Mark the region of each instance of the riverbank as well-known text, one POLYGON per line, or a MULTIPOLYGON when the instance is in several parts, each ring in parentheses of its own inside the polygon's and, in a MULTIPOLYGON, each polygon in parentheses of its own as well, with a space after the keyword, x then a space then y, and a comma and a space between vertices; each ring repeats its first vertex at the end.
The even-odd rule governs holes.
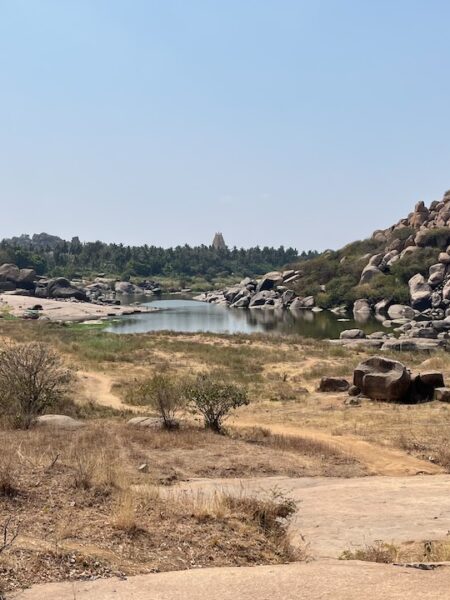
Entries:
POLYGON ((42 299, 30 296, 11 295, 7 294, 0 294, 0 311, 5 315, 19 318, 28 316, 29 318, 35 312, 39 315, 39 319, 43 317, 48 320, 54 322, 80 322, 117 317, 127 315, 151 312, 157 312, 159 308, 140 306, 141 307, 114 305, 106 305, 72 300, 42 299), (32 310, 39 306, 39 310, 32 310))

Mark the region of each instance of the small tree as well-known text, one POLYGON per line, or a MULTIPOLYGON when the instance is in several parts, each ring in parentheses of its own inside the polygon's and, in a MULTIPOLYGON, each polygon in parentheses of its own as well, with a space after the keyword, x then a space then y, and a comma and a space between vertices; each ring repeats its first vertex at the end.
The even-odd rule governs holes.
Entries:
POLYGON ((71 372, 65 368, 59 355, 46 345, 41 343, 33 342, 28 343, 9 345, 0 351, 0 405, 5 415, 14 421, 15 426, 26 429, 30 427, 36 417, 42 414, 51 406, 65 396, 72 378, 71 372))
POLYGON ((150 406, 159 413, 163 421, 163 424, 166 429, 172 429, 178 426, 177 416, 180 410, 184 407, 185 401, 180 386, 176 380, 166 373, 158 373, 140 383, 133 394, 138 403, 150 406))
POLYGON ((187 385, 185 389, 185 394, 190 404, 194 411, 198 412, 203 416, 205 427, 211 429, 219 434, 222 430, 224 420, 229 416, 230 411, 250 403, 245 389, 233 384, 229 384, 220 379, 214 377, 210 375, 199 375, 195 381, 187 385))

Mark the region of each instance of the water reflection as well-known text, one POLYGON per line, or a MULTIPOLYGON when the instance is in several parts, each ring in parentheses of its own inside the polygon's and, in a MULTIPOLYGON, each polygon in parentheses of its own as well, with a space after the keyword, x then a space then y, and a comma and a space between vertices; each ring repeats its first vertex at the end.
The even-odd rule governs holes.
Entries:
MULTIPOLYGON (((321 339, 338 337, 342 330, 362 325, 353 320, 342 322, 338 321, 337 317, 328 311, 317 313, 305 310, 301 311, 257 309, 250 310, 240 309, 230 309, 226 307, 184 299, 168 299, 149 302, 145 304, 162 309, 158 312, 128 316, 110 324, 106 331, 117 333, 141 333, 166 330, 180 332, 244 333, 271 332, 294 334, 321 339)), ((363 325, 363 329, 369 333, 380 329, 380 324, 373 319, 369 319, 363 325)))

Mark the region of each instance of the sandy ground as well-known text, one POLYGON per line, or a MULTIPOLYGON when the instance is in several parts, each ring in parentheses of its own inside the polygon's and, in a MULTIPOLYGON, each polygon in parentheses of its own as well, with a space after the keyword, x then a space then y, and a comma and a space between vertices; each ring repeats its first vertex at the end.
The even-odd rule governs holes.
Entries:
POLYGON ((448 497, 450 475, 409 477, 368 477, 351 479, 320 477, 289 478, 285 477, 261 477, 242 480, 230 479, 195 479, 177 486, 181 493, 212 493, 217 490, 240 494, 263 496, 269 491, 276 489, 284 492, 298 504, 298 513, 290 526, 294 544, 299 544, 303 537, 309 546, 309 552, 313 558, 337 558, 346 550, 353 550, 379 540, 389 543, 417 542, 429 540, 447 540, 450 532, 450 504, 448 497))
POLYGON ((85 302, 45 299, 41 299, 33 297, 3 294, 0 294, 0 308, 3 306, 12 315, 18 317, 23 316, 24 312, 39 304, 43 309, 40 314, 52 321, 72 322, 101 319, 144 312, 150 312, 158 310, 144 307, 139 308, 127 306, 99 305, 85 302))
POLYGON ((321 561, 308 563, 295 563, 287 565, 236 568, 211 568, 131 577, 126 580, 109 579, 90 582, 57 583, 37 586, 13 596, 14 600, 136 600, 322 600, 328 599, 339 600, 410 600, 418 598, 422 600, 450 599, 450 568, 444 565, 433 571, 422 571, 417 569, 387 565, 342 561, 321 561))

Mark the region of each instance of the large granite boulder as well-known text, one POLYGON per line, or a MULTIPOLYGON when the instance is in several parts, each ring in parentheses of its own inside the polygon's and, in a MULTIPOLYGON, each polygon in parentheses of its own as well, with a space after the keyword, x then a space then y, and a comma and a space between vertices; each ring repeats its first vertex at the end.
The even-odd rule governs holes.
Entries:
POLYGON ((415 310, 410 307, 406 305, 394 304, 389 307, 387 312, 389 317, 394 320, 403 318, 410 319, 414 319, 415 315, 415 310))
POLYGON ((410 292, 411 302, 412 308, 419 310, 424 310, 430 308, 431 304, 431 288, 422 275, 418 273, 410 279, 408 283, 410 292))
POLYGON ((443 263, 438 263, 431 266, 429 270, 429 274, 428 283, 431 287, 435 287, 442 283, 444 279, 446 272, 446 267, 443 263))
POLYGON ((265 274, 257 286, 256 291, 259 292, 267 290, 271 290, 275 287, 283 283, 283 277, 282 273, 276 271, 265 274))
POLYGON ((364 396, 376 400, 392 401, 399 402, 406 400, 411 382, 411 377, 409 372, 403 364, 399 362, 378 356, 374 356, 360 363, 355 370, 353 384, 360 389, 364 396))
POLYGON ((88 301, 88 299, 85 291, 75 287, 71 285, 70 281, 62 277, 52 279, 48 280, 47 285, 47 297, 55 299, 64 299, 73 298, 80 301, 88 301))
POLYGON ((345 330, 340 333, 340 339, 343 340, 347 340, 364 339, 366 336, 363 330, 359 329, 352 329, 348 330, 345 330))
POLYGON ((371 307, 368 300, 366 299, 359 299, 354 302, 353 311, 355 313, 363 313, 370 314, 372 311, 371 307))
POLYGON ((20 270, 16 265, 7 263, 0 266, 0 281, 5 282, 7 281, 16 283, 18 279, 20 274, 20 270))

